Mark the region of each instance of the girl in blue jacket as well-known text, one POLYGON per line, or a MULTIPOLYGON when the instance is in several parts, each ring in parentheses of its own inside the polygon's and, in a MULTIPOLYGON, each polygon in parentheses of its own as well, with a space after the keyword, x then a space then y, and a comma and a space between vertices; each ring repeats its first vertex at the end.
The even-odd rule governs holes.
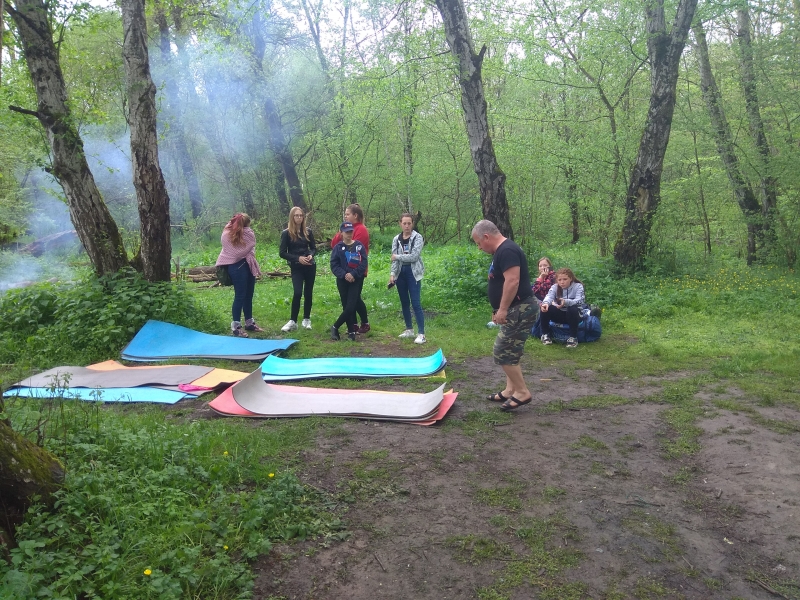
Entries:
POLYGON ((337 277, 336 281, 343 309, 339 317, 331 328, 331 339, 340 340, 339 329, 343 323, 347 323, 348 337, 353 342, 356 338, 356 308, 361 298, 361 293, 364 279, 367 269, 367 251, 365 246, 360 242, 353 240, 354 225, 349 222, 344 222, 340 227, 342 240, 333 246, 330 261, 331 271, 337 277))

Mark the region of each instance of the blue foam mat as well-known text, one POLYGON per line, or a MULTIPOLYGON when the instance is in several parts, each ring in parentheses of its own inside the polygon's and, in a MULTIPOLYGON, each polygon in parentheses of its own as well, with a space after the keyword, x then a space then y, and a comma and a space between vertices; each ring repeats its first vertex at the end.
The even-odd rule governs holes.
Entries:
POLYGON ((203 333, 173 324, 150 320, 142 328, 121 353, 125 359, 133 361, 148 361, 182 357, 229 357, 247 360, 247 356, 260 356, 287 349, 298 340, 293 339, 271 340, 241 338, 203 333))
POLYGON ((194 399, 198 396, 180 391, 165 390, 157 388, 142 387, 126 388, 73 388, 59 389, 22 387, 10 389, 5 392, 5 396, 14 396, 45 399, 60 397, 67 399, 72 399, 88 401, 117 402, 146 402, 168 404, 174 404, 184 398, 194 399))
POLYGON ((416 377, 432 375, 445 367, 446 362, 441 348, 434 354, 427 357, 410 358, 392 357, 337 357, 305 359, 285 359, 272 355, 268 356, 261 365, 263 378, 268 381, 324 377, 416 377))

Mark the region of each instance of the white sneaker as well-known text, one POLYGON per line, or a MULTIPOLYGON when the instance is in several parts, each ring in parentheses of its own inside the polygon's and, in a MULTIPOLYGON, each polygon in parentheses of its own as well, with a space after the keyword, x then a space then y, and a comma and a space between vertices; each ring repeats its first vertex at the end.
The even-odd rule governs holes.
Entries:
POLYGON ((294 320, 289 320, 281 329, 282 332, 287 332, 294 331, 298 329, 297 324, 294 320))
POLYGON ((312 329, 311 320, 309 319, 303 319, 302 323, 302 327, 308 330, 310 330, 312 329))
POLYGON ((424 334, 421 334, 417 335, 414 341, 415 344, 422 344, 426 343, 426 338, 424 334))
POLYGON ((415 335, 413 329, 407 329, 397 337, 402 338, 411 338, 415 337, 415 335))

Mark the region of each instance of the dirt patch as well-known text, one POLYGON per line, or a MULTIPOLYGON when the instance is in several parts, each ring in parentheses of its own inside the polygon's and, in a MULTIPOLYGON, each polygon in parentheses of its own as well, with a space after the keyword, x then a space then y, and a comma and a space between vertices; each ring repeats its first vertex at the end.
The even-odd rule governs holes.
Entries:
POLYGON ((256 598, 442 599, 447 598, 800 598, 800 505, 800 434, 791 429, 800 422, 799 414, 783 407, 736 412, 719 408, 715 403, 747 400, 738 390, 696 393, 704 411, 698 419, 700 451, 688 457, 669 459, 663 448, 675 436, 664 415, 672 406, 656 402, 661 387, 691 374, 673 374, 663 379, 606 381, 594 371, 523 365, 538 402, 506 417, 482 397, 500 388, 501 376, 490 358, 451 364, 447 372, 460 397, 443 425, 431 428, 386 423, 350 421, 320 434, 315 447, 305 453, 300 476, 306 483, 333 494, 351 535, 346 541, 285 544, 257 564, 256 598), (574 408, 588 397, 613 400, 599 408, 574 408))

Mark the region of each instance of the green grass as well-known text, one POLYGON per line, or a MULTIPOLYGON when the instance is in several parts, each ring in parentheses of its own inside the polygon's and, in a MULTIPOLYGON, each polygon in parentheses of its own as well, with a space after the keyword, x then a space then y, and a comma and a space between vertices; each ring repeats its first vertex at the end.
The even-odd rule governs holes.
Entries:
POLYGON ((47 594, 56 597, 135 597, 140 598, 237 597, 248 592, 254 580, 248 563, 269 550, 272 541, 312 537, 343 537, 346 533, 323 495, 302 485, 290 469, 292 455, 307 445, 320 423, 295 421, 253 425, 242 420, 208 421, 169 419, 167 413, 152 406, 137 410, 105 409, 91 403, 17 401, 5 406, 19 428, 47 427, 44 437, 48 448, 61 457, 68 471, 64 487, 56 493, 56 511, 36 506, 18 531, 19 547, 11 550, 12 564, 3 566, 3 592, 21 598, 47 594))

